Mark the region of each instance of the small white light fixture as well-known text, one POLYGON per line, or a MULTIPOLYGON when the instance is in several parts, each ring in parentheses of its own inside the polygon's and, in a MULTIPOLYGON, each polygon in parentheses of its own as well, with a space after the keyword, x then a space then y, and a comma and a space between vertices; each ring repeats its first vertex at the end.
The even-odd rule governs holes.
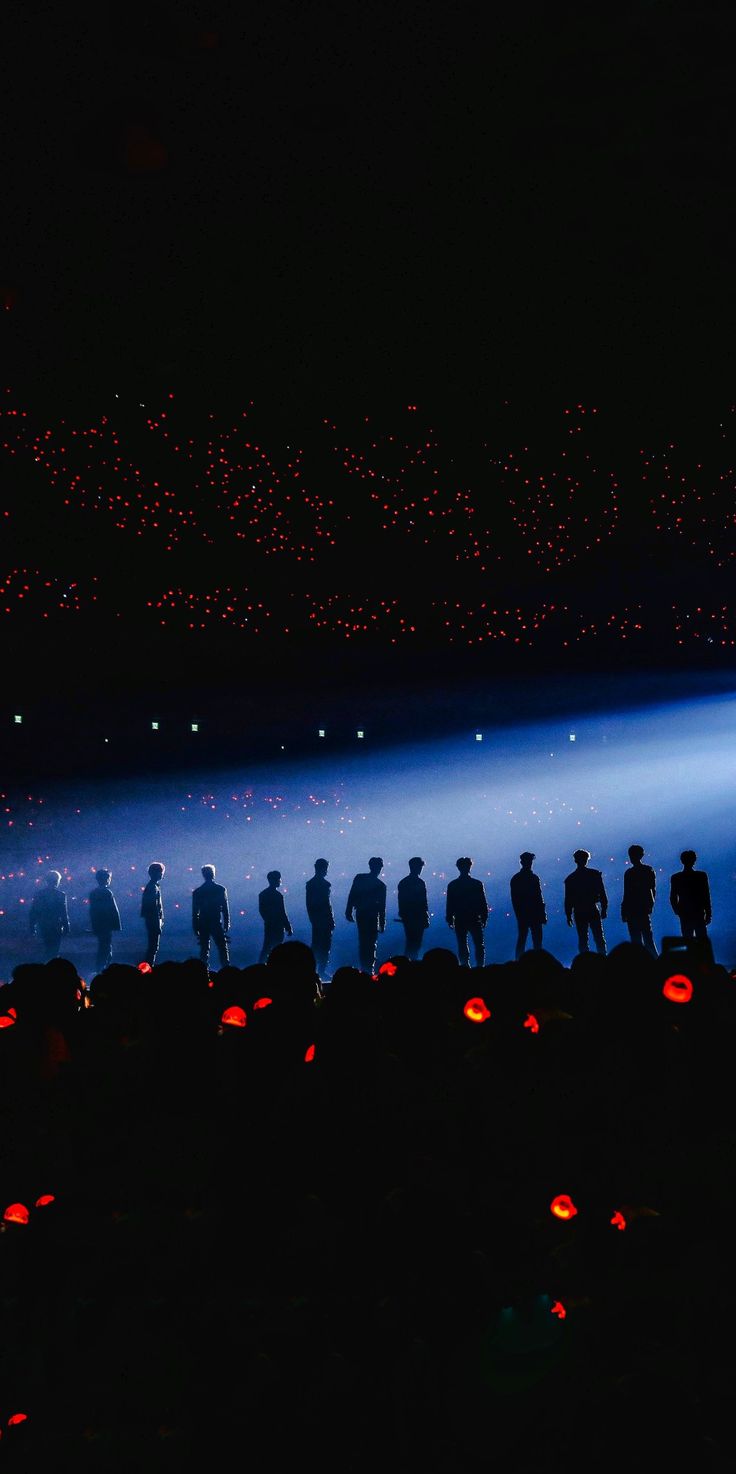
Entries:
POLYGON ((159 722, 155 720, 151 720, 151 731, 159 731, 159 722))
POLYGON ((364 739, 365 735, 364 729, 357 729, 356 734, 357 739, 362 740, 364 739))
POLYGON ((483 742, 483 733, 480 731, 475 731, 475 742, 483 742))
POLYGON ((570 732, 569 735, 569 741, 571 742, 575 742, 576 740, 576 733, 574 732, 570 732))
POLYGON ((14 714, 14 724, 20 725, 23 721, 23 717, 22 714, 14 714))

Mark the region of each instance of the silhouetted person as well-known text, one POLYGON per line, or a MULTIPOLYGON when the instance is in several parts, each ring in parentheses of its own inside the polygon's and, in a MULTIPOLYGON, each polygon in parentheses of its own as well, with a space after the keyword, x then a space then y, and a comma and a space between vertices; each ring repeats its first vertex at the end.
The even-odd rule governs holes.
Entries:
POLYGON ((587 868, 590 853, 584 850, 577 850, 573 856, 577 869, 565 878, 565 913, 568 926, 572 926, 574 920, 578 934, 579 952, 584 953, 589 951, 588 930, 592 933, 597 952, 604 956, 607 950, 602 921, 606 918, 608 902, 601 871, 587 868))
POLYGON ((471 857, 461 857, 455 862, 460 876, 448 884, 446 899, 446 923, 455 931, 460 965, 467 968, 470 964, 468 936, 472 938, 475 955, 475 965, 482 968, 485 960, 484 931, 489 912, 485 890, 482 882, 471 877, 469 873, 473 863, 471 857))
POLYGON ((40 937, 45 961, 58 956, 62 936, 68 936, 70 928, 65 893, 60 889, 61 873, 53 869, 47 873, 43 886, 32 899, 29 915, 30 934, 40 937))
POLYGON ((147 935, 147 943, 145 960, 152 968, 155 964, 160 942, 160 938, 164 923, 164 915, 160 884, 165 872, 165 865, 160 862, 152 862, 148 868, 149 880, 143 890, 141 900, 141 915, 145 924, 147 935))
POLYGON ((707 938, 707 927, 712 920, 711 899, 707 872, 694 870, 697 856, 693 850, 684 850, 680 857, 684 869, 671 877, 670 902, 673 910, 678 917, 683 938, 703 940, 707 938))
POLYGON ((194 890, 192 896, 192 926, 200 944, 200 958, 207 966, 209 961, 210 943, 214 941, 218 951, 221 967, 226 967, 229 962, 228 934, 230 922, 230 917, 227 891, 225 887, 215 882, 215 867, 210 864, 202 866, 203 883, 194 890))
POLYGON ((631 942, 644 946, 654 958, 658 955, 652 932, 651 918, 656 898, 656 876, 653 867, 641 863, 644 851, 640 845, 631 845, 628 852, 632 867, 624 872, 623 895, 621 907, 621 918, 627 925, 631 942))
POLYGON ((528 936, 530 932, 534 951, 543 948, 543 927, 547 922, 547 915, 540 881, 532 868, 535 856, 532 852, 523 852, 520 856, 520 870, 511 878, 510 887, 512 906, 517 921, 518 931, 515 955, 517 961, 524 953, 528 936))
POLYGON ((430 923, 426 886, 420 875, 426 861, 419 857, 412 857, 408 862, 409 874, 400 880, 397 888, 399 917, 404 927, 405 935, 405 955, 412 960, 417 959, 422 946, 424 933, 430 923))
POLYGON ((306 908, 312 931, 311 944, 318 976, 324 980, 328 973, 330 953, 335 922, 331 899, 331 884, 326 877, 329 862, 323 858, 315 860, 314 867, 315 874, 306 883, 306 908))
POLYGON ((283 943, 285 935, 292 936, 293 930, 285 909, 284 897, 278 888, 281 883, 281 873, 275 869, 267 873, 268 886, 258 894, 259 912, 264 922, 264 937, 259 962, 265 963, 273 948, 283 943))
POLYGON ((89 911, 91 931, 97 939, 96 971, 99 973, 109 966, 112 960, 112 933, 121 931, 121 921, 117 904, 110 888, 111 873, 108 869, 102 868, 95 872, 97 886, 89 893, 89 911))
POLYGON ((356 874, 351 885, 346 908, 346 918, 350 923, 355 919, 358 929, 359 951, 359 963, 361 970, 370 974, 375 973, 377 936, 385 931, 386 895, 386 885, 379 878, 384 865, 381 857, 371 857, 368 862, 368 872, 356 874))

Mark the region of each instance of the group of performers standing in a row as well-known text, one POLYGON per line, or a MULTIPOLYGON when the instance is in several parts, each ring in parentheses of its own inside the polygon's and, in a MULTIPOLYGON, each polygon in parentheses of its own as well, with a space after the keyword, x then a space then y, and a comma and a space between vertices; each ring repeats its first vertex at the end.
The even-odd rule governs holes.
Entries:
MULTIPOLYGON (((469 966, 471 941, 476 967, 485 965, 484 931, 490 913, 484 885, 470 874, 473 862, 469 856, 456 860, 459 875, 446 886, 445 922, 454 932, 460 965, 469 966)), ((590 935, 599 954, 607 952, 603 923, 607 916, 608 900, 601 872, 587 865, 591 854, 581 849, 574 853, 575 868, 564 881, 564 907, 567 924, 576 926, 580 953, 588 951, 590 935)), ((359 967, 368 973, 375 972, 378 937, 386 928, 387 887, 381 879, 383 859, 371 857, 367 871, 355 874, 347 900, 344 918, 357 926, 359 967)), ((202 866, 202 883, 192 892, 192 925, 202 960, 208 964, 211 944, 215 944, 222 967, 229 963, 230 908, 226 888, 215 880, 215 866, 202 866)), ((628 851, 631 864, 624 875, 621 915, 632 940, 657 956, 651 925, 656 896, 656 871, 643 861, 643 847, 633 844, 628 851)), ((680 856, 683 869, 670 877, 670 903, 684 938, 705 939, 711 919, 711 901, 707 873, 695 870, 696 852, 686 849, 680 856)), ((533 869, 534 853, 524 852, 510 883, 511 904, 517 921, 516 959, 524 953, 529 937, 534 949, 541 949, 547 913, 540 880, 533 869)), ((304 891, 317 975, 327 979, 335 924, 327 859, 319 858, 304 891)), ((50 871, 30 906, 30 928, 40 939, 46 961, 59 954, 63 937, 69 934, 69 915, 59 871, 50 871)), ((398 915, 405 931, 405 956, 417 960, 431 919, 426 885, 420 876, 426 862, 417 855, 408 861, 408 874, 397 884, 398 915)), ((96 966, 99 972, 111 963, 113 935, 121 930, 120 912, 111 889, 111 871, 99 869, 89 900, 89 925, 98 942, 96 966)), ((257 900, 263 927, 262 963, 293 931, 281 889, 281 872, 272 869, 257 900)), ((149 879, 142 892, 140 913, 146 930, 145 961, 155 965, 165 918, 161 888, 166 866, 161 861, 148 865, 149 879)))

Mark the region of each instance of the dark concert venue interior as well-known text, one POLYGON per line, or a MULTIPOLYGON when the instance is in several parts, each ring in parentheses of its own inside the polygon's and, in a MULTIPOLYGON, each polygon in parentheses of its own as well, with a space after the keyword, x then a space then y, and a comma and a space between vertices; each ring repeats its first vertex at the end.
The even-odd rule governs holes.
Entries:
POLYGON ((0 1238, 0 1455, 10 1470, 179 1471, 235 1457, 267 1474, 310 1460, 325 1474, 471 1474, 661 1468, 724 1474, 734 1461, 731 1238, 736 1186, 732 1043, 736 1019, 736 602, 736 427, 732 74, 736 19, 726 3, 530 4, 500 11, 477 4, 156 1, 18 14, 6 39, 13 63, 4 99, 7 220, 0 252, 0 1238))

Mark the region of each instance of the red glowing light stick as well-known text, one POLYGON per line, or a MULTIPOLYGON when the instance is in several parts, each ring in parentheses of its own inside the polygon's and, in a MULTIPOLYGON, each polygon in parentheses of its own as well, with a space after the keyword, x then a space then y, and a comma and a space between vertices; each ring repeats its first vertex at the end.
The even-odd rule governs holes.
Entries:
POLYGON ((308 1048, 305 1054, 304 1058, 304 1062, 312 1062, 315 1057, 315 1045, 311 1044, 308 1048))
POLYGON ((555 1315, 562 1320, 566 1318, 567 1312, 561 1301, 558 1300, 554 1302, 550 1308, 550 1313, 555 1315))
POLYGON ((11 1027, 16 1023, 16 1019, 9 1014, 7 1015, 0 1015, 0 1029, 5 1029, 11 1027))
POLYGON ((270 997, 264 996, 254 1002, 253 1007, 254 1010, 259 1010, 272 1005, 273 1001, 270 997))
POLYGON ((539 1032, 539 1023, 537 1019, 533 1014, 529 1013, 526 1018, 523 1027, 535 1034, 539 1032))
POLYGON ((670 1001, 681 1004, 689 1002, 693 995, 693 983, 685 974, 674 974, 666 979, 662 991, 664 996, 670 1001))
POLYGON ((3 1215, 3 1221, 10 1223, 15 1223, 23 1225, 28 1224, 30 1215, 27 1207, 21 1203, 13 1203, 6 1208, 3 1215))
POLYGON ((221 1023, 242 1028, 246 1026, 247 1021, 246 1012, 240 1007, 235 1005, 225 1009, 221 1017, 221 1023))
POLYGON ((466 1018, 473 1023, 482 1023, 491 1017, 490 1011, 482 997, 475 997, 468 1000, 465 1005, 463 1011, 466 1018))
POLYGON ((47 1206, 55 1201, 55 1195, 51 1194, 43 1194, 36 1200, 35 1205, 36 1208, 47 1206))
POLYGON ((568 1220, 577 1215, 578 1211, 575 1205, 569 1195, 563 1194, 555 1197, 550 1204, 550 1209, 553 1215, 562 1220, 568 1220))
POLYGON ((621 1210, 617 1210, 611 1218, 610 1221, 611 1225, 616 1227, 620 1231, 626 1230, 627 1224, 626 1220, 621 1210))
POLYGON ((146 974, 150 973, 152 970, 151 964, 145 961, 138 964, 137 968, 141 973, 146 974))
POLYGON ((8 1426, 12 1426, 17 1425, 27 1420, 28 1415, 24 1413, 20 1412, 10 1416, 8 1420, 8 1426))
POLYGON ((378 970, 379 976, 381 975, 394 976, 398 971, 396 964, 390 961, 387 961, 380 966, 378 970))

